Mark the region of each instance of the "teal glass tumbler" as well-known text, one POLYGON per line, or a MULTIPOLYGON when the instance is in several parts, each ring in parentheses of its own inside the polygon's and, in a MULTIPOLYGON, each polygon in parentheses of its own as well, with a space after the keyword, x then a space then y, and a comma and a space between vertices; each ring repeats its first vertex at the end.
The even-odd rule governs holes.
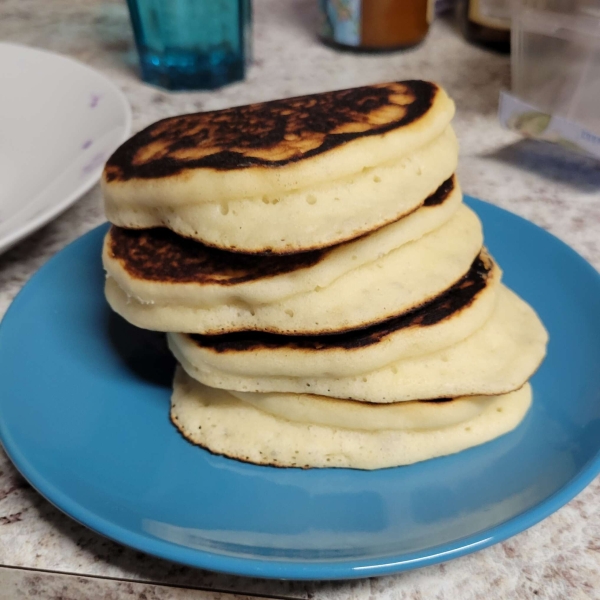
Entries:
POLYGON ((171 90, 213 89, 244 78, 251 56, 251 0, 127 0, 139 58, 142 79, 147 82, 171 90))

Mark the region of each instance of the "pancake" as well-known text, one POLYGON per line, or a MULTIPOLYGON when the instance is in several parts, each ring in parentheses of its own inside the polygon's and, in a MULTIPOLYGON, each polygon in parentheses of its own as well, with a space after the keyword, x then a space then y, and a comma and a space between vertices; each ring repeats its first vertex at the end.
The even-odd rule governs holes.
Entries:
POLYGON ((285 419, 259 409, 248 401, 243 401, 226 391, 209 388, 193 380, 179 367, 175 377, 170 419, 186 439, 215 453, 255 464, 283 467, 340 467, 360 469, 374 469, 405 465, 457 452, 489 441, 514 429, 523 419, 531 403, 531 387, 527 384, 517 391, 505 395, 473 399, 474 408, 464 411, 464 420, 450 420, 447 426, 435 427, 434 421, 444 422, 443 417, 436 417, 435 412, 451 409, 445 404, 409 403, 405 406, 363 407, 357 410, 389 410, 388 428, 369 431, 320 425, 285 419), (433 427, 411 428, 415 425, 434 425, 433 427))
POLYGON ((113 226, 106 236, 103 251, 103 263, 107 272, 127 294, 146 302, 167 304, 184 302, 189 305, 196 304, 207 306, 229 302, 232 296, 248 304, 269 304, 292 295, 313 290, 317 286, 324 287, 351 270, 374 261, 438 228, 450 219, 460 206, 462 195, 456 179, 452 177, 427 198, 423 206, 406 217, 371 234, 350 242, 326 249, 286 256, 272 255, 242 255, 215 249, 177 235, 167 229, 132 230, 113 226))
POLYGON ((111 223, 128 228, 167 227, 180 234, 226 250, 248 253, 294 253, 333 245, 373 231, 413 211, 455 171, 458 158, 457 140, 449 125, 455 107, 444 91, 433 83, 408 80, 177 117, 159 121, 126 141, 109 159, 102 180, 106 214, 111 223))
MULTIPOLYGON (((462 204, 445 224, 415 241, 407 243, 377 259, 349 271, 324 286, 311 278, 311 269, 296 273, 307 291, 278 299, 271 303, 260 303, 248 290, 260 291, 263 280, 259 279, 246 286, 212 286, 215 295, 202 295, 202 288, 172 286, 168 291, 171 298, 178 294, 177 300, 163 303, 155 296, 138 297, 125 293, 111 276, 106 281, 106 296, 113 309, 133 324, 146 329, 208 334, 217 334, 248 330, 287 334, 311 335, 338 332, 365 326, 399 315, 427 302, 449 288, 467 273, 481 249, 483 238, 479 218, 468 208, 462 204)), ((293 281, 288 279, 287 293, 293 289, 293 281)), ((270 284, 267 278, 263 291, 270 284)), ((276 290, 274 282, 269 289, 276 290)))
MULTIPOLYGON (((221 371, 255 377, 267 373, 271 376, 285 376, 293 373, 295 377, 347 377, 374 370, 401 359, 430 353, 455 344, 477 331, 489 318, 494 308, 501 275, 500 270, 485 252, 474 261, 469 272, 451 288, 425 305, 405 314, 361 330, 350 331, 344 334, 320 336, 285 336, 252 332, 243 332, 218 336, 191 335, 191 340, 195 345, 195 359, 221 371)), ((184 335, 175 333, 170 335, 176 337, 184 335)))
POLYGON ((253 377, 222 371, 203 361, 203 352, 189 336, 172 335, 168 337, 169 345, 176 358, 190 376, 209 386, 222 389, 250 392, 308 393, 338 398, 380 403, 472 395, 498 395, 518 389, 531 377, 545 356, 548 334, 533 309, 508 288, 501 286, 498 295, 498 300, 492 315, 482 327, 470 336, 454 345, 432 353, 393 362, 380 369, 354 376, 332 377, 297 376, 294 368, 284 376, 272 376, 267 362, 263 374, 253 377))

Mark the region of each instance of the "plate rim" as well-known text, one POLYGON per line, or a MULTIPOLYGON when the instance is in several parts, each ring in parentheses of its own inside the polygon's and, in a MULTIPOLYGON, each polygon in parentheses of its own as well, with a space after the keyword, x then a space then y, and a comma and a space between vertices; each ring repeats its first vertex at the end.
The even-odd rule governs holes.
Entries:
MULTIPOLYGON (((10 233, 0 237, 0 253, 6 252, 16 244, 56 218, 70 207, 93 187, 100 179, 103 169, 97 169, 89 174, 87 178, 70 193, 65 196, 61 201, 52 203, 49 207, 43 210, 32 219, 20 224, 10 233)), ((124 120, 124 125, 120 142, 124 142, 131 134, 132 126, 132 110, 130 104, 122 90, 110 79, 103 73, 69 56, 50 51, 45 49, 18 43, 0 41, 0 50, 4 47, 12 48, 36 54, 48 56, 55 60, 62 61, 89 72, 102 79, 104 84, 112 91, 119 102, 124 120)), ((18 217, 19 211, 12 216, 18 217)))
MULTIPOLYGON (((574 498, 600 474, 600 442, 595 454, 579 472, 559 489, 531 508, 492 527, 462 538, 410 554, 404 553, 359 560, 326 560, 301 562, 296 559, 271 559, 233 556, 184 546, 133 531, 97 515, 78 502, 72 500, 41 473, 23 456, 17 445, 13 443, 0 414, 0 441, 7 455, 17 469, 40 495, 72 519, 101 535, 121 544, 163 559, 193 567, 232 575, 268 579, 309 580, 328 580, 353 579, 387 575, 435 564, 465 555, 503 541, 529 528, 552 514, 574 498)), ((600 273, 583 257, 559 238, 525 218, 493 204, 465 195, 465 202, 475 208, 480 204, 535 226, 543 235, 548 236, 587 268, 591 276, 600 280, 600 273)), ((82 235, 53 256, 29 279, 14 299, 0 323, 0 353, 2 349, 2 328, 26 288, 38 275, 60 257, 63 251, 79 243, 88 236, 108 226, 105 222, 82 235)))

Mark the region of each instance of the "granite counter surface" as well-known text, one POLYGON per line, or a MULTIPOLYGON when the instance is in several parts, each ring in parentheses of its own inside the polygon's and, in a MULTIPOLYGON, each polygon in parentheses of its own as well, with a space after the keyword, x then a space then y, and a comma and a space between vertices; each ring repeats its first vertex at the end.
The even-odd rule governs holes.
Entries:
MULTIPOLYGON (((441 82, 458 103, 455 127, 461 143, 460 179, 466 192, 518 213, 558 236, 600 269, 600 164, 524 139, 501 129, 495 119, 499 89, 509 86, 509 58, 467 45, 447 21, 436 22, 425 43, 415 50, 400 54, 362 56, 335 52, 315 40, 315 2, 311 0, 255 0, 255 62, 247 80, 216 92, 170 94, 139 82, 135 66, 136 60, 125 2, 114 0, 4 0, 0 4, 0 40, 32 45, 71 56, 107 74, 124 92, 132 105, 135 131, 160 118, 176 114, 395 79, 426 78, 441 82)), ((462 598, 600 598, 600 480, 596 481, 568 505, 538 525, 501 544, 456 560, 395 576, 357 581, 324 583, 261 581, 203 572, 159 560, 111 542, 69 519, 38 495, 18 474, 0 449, 0 566, 0 598, 59 597, 132 598, 221 598, 216 590, 259 595, 336 600, 340 598, 462 598)), ((59 218, 0 257, 0 316, 32 273, 63 246, 104 220, 98 185, 59 218)))

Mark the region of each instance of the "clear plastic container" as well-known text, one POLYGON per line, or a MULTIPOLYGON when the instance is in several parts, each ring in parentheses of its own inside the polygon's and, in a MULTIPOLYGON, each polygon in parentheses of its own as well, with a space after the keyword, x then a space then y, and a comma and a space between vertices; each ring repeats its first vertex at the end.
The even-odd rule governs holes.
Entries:
POLYGON ((512 8, 512 29, 511 46, 512 89, 510 94, 503 94, 500 107, 500 118, 503 124, 528 136, 556 142, 600 156, 600 0, 514 0, 512 8))

